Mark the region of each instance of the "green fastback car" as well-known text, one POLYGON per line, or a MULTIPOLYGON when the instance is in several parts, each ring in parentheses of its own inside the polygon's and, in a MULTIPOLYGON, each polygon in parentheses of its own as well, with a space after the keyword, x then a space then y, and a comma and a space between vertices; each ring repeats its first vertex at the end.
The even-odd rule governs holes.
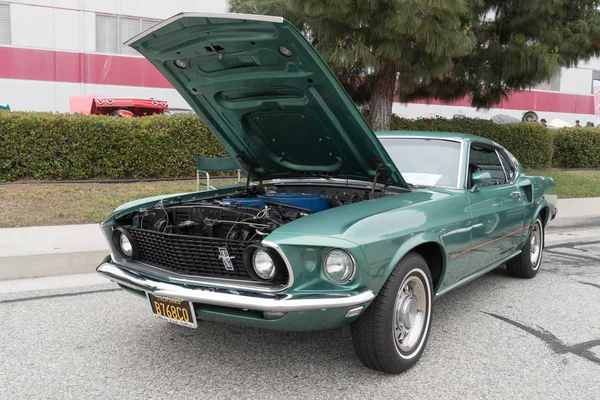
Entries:
POLYGON ((195 328, 201 319, 279 330, 315 330, 351 325, 353 344, 359 358, 367 367, 398 374, 415 364, 424 350, 430 330, 433 299, 505 263, 510 274, 529 279, 537 274, 542 260, 545 227, 556 214, 556 187, 552 178, 529 176, 507 150, 485 138, 453 133, 411 132, 383 132, 375 134, 317 52, 291 24, 279 17, 227 14, 183 14, 173 17, 130 40, 129 44, 156 66, 222 142, 249 180, 214 190, 144 199, 122 205, 101 224, 112 253, 96 268, 100 274, 148 300, 148 311, 171 322, 195 328))

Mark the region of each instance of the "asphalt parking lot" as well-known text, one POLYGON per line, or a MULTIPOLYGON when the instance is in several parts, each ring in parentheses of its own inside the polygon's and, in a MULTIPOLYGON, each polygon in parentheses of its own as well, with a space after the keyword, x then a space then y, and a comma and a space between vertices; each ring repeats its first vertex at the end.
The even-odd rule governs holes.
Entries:
POLYGON ((392 398, 413 399, 436 398, 558 398, 598 399, 600 391, 600 234, 572 240, 569 236, 553 236, 546 249, 542 269, 534 280, 511 279, 501 268, 437 300, 434 309, 432 332, 423 359, 404 375, 390 376, 365 369, 354 355, 348 328, 312 333, 281 333, 201 322, 196 331, 154 319, 145 300, 116 289, 113 283, 66 288, 0 294, 0 399, 135 398, 169 399, 200 398, 392 398))

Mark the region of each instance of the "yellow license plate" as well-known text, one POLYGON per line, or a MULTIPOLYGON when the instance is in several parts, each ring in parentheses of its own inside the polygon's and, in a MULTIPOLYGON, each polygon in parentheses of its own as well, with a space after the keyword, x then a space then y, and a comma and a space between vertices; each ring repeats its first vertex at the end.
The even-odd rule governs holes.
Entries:
POLYGON ((197 321, 193 305, 190 301, 173 299, 157 296, 147 293, 148 300, 150 301, 152 311, 155 317, 163 319, 176 324, 193 328, 197 328, 197 321))

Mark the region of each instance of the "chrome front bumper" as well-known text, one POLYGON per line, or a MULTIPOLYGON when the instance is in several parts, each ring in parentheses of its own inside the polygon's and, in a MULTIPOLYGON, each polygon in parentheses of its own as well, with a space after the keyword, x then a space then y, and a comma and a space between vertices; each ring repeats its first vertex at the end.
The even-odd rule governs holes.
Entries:
POLYGON ((375 297, 373 291, 367 291, 354 295, 333 294, 329 295, 309 296, 300 298, 283 294, 272 294, 248 292, 233 290, 198 287, 186 287, 158 281, 130 272, 111 263, 105 262, 97 266, 97 272, 103 276, 119 284, 138 291, 148 292, 156 296, 186 300, 197 303, 248 310, 275 312, 287 312, 330 309, 335 308, 344 308, 358 306, 370 301, 375 297))

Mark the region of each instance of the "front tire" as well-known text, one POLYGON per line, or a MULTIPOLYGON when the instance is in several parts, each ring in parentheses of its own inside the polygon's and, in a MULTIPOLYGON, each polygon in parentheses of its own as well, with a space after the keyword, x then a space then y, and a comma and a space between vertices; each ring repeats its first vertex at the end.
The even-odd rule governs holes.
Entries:
POLYGON ((544 244, 544 228, 541 218, 538 216, 533 225, 531 232, 522 249, 521 254, 506 263, 508 272, 511 276, 529 279, 534 277, 539 270, 542 260, 544 244))
POLYGON ((399 374, 409 369, 417 363, 423 353, 429 335, 433 292, 431 275, 427 264, 423 257, 417 253, 412 252, 404 256, 396 266, 373 302, 357 320, 353 322, 351 330, 354 349, 361 362, 369 368, 392 374, 399 374))

